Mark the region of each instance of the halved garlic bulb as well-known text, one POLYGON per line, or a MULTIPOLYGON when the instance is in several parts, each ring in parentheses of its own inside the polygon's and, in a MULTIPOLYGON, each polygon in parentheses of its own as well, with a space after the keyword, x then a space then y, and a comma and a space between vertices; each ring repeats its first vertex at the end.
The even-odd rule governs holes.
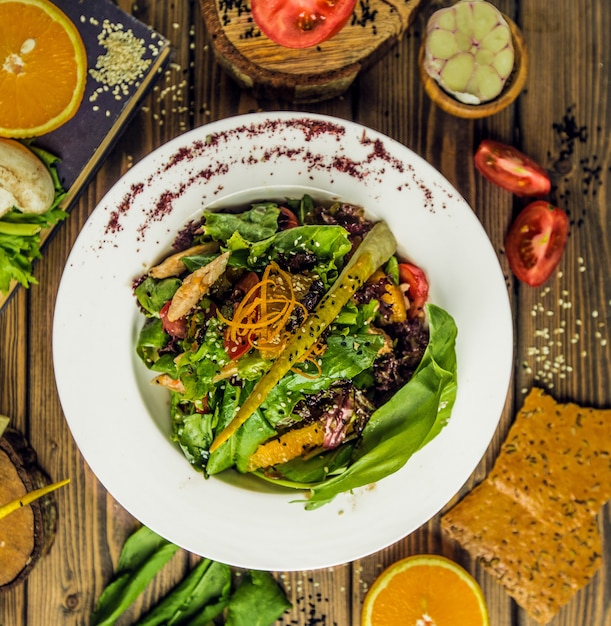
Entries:
POLYGON ((514 67, 514 51, 510 27, 497 8, 484 0, 461 0, 453 6, 436 11, 428 21, 425 45, 424 64, 425 71, 444 89, 461 102, 476 105, 493 99, 500 94, 514 67))

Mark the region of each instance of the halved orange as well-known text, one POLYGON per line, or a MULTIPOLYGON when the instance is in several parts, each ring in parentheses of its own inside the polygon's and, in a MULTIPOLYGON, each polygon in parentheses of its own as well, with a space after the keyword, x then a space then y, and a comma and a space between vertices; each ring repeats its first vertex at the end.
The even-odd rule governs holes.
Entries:
POLYGON ((83 98, 87 76, 87 66, 86 51, 81 37, 75 25, 64 13, 48 0, 0 0, 0 136, 19 138, 34 137, 50 132, 65 123, 76 113, 83 98))
POLYGON ((437 555, 415 555, 398 561, 383 571, 370 588, 364 600, 361 622, 361 626, 397 626, 401 624, 409 624, 413 626, 489 626, 488 611, 483 593, 477 582, 466 570, 450 559, 437 555))

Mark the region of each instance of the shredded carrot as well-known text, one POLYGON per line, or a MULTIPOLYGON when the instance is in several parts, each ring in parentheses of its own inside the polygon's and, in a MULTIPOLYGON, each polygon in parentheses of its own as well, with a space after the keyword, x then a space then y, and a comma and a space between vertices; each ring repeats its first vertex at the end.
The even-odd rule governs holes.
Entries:
POLYGON ((219 319, 228 326, 230 339, 234 342, 245 340, 252 346, 262 351, 272 357, 278 355, 285 346, 289 334, 286 328, 291 316, 296 308, 300 308, 306 318, 307 311, 304 305, 297 301, 294 291, 291 277, 289 273, 282 270, 276 263, 272 262, 266 268, 260 281, 247 292, 236 308, 231 320, 227 319, 219 312, 219 319))

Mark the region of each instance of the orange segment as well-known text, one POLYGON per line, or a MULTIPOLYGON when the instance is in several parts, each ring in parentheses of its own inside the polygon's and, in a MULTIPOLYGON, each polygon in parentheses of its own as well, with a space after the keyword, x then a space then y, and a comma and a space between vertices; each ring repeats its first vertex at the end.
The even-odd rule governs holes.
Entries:
POLYGON ((83 98, 87 76, 87 63, 85 47, 76 27, 68 17, 52 3, 45 0, 0 0, 0 136, 21 138, 37 136, 54 130, 70 119, 76 112, 83 98))
POLYGON ((444 557, 435 555, 416 555, 401 560, 388 567, 376 580, 366 595, 362 612, 361 626, 392 626, 402 624, 414 626, 489 626, 488 612, 481 588, 468 572, 454 562, 444 557))
POLYGON ((302 455, 322 445, 324 440, 324 427, 319 423, 315 422, 301 428, 290 430, 278 437, 260 445, 250 458, 248 464, 248 471, 253 471, 260 468, 264 468, 283 463, 302 455))

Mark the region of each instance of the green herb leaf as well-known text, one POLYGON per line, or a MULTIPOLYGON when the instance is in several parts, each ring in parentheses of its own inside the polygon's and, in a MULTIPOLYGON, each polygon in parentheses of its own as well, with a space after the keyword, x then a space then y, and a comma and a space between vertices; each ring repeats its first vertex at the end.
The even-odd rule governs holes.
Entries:
POLYGON ((236 590, 230 600, 227 610, 226 626, 270 626, 287 610, 292 606, 271 574, 264 572, 253 570, 246 574, 245 579, 236 590))
POLYGON ((165 565, 179 548, 175 545, 162 538, 148 528, 143 526, 129 537, 124 544, 114 578, 101 594, 96 607, 91 617, 91 626, 112 626, 120 615, 136 600, 159 570, 165 565))
POLYGON ((208 607, 207 621, 219 615, 229 601, 231 586, 231 571, 229 566, 203 558, 188 575, 142 619, 138 621, 136 626, 182 626, 194 619, 199 619, 199 614, 208 607), (215 607, 211 611, 210 606, 215 607))

